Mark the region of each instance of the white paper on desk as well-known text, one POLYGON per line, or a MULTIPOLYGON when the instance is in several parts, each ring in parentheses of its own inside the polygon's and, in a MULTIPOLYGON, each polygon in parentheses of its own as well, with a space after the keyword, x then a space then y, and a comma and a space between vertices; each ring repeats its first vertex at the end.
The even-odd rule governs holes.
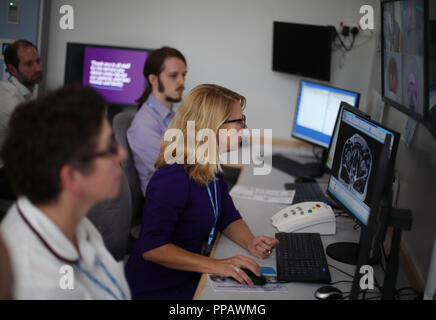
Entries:
POLYGON ((283 284, 279 283, 267 283, 262 286, 256 285, 250 286, 247 284, 242 284, 237 282, 237 281, 230 278, 222 278, 215 275, 208 274, 208 279, 211 286, 214 291, 235 292, 280 292, 287 293, 288 291, 287 287, 283 284))
POLYGON ((295 190, 278 190, 264 189, 247 186, 237 185, 232 188, 230 196, 244 199, 261 201, 265 202, 287 204, 292 204, 293 199, 295 194, 295 190))

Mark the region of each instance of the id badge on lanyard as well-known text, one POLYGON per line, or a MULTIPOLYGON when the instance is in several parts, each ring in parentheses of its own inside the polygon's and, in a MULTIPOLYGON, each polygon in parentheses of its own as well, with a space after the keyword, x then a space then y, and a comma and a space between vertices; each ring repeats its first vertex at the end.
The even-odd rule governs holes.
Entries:
POLYGON ((206 245, 204 250, 203 251, 203 255, 209 256, 211 250, 212 244, 215 234, 216 229, 216 225, 218 218, 218 200, 217 195, 216 180, 213 181, 214 188, 215 202, 213 200, 212 194, 209 185, 206 186, 214 214, 214 223, 208 237, 206 245))

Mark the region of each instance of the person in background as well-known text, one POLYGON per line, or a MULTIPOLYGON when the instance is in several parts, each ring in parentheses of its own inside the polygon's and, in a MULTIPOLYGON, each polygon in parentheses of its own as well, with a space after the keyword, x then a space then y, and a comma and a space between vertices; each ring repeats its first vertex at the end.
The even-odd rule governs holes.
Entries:
POLYGON ((138 173, 142 192, 145 195, 147 185, 154 171, 154 164, 159 152, 159 147, 160 141, 163 135, 174 115, 172 108, 174 103, 181 101, 184 88, 185 78, 187 71, 187 66, 185 58, 181 52, 176 49, 168 47, 163 47, 152 52, 147 58, 144 67, 144 75, 146 79, 146 87, 142 96, 137 100, 139 109, 134 118, 127 132, 127 137, 129 145, 132 151, 134 163, 138 173))
MULTIPOLYGON (((7 80, 0 81, 0 149, 3 143, 8 127, 8 122, 12 113, 17 105, 23 102, 28 101, 34 97, 34 89, 36 84, 40 83, 43 77, 41 61, 39 54, 35 45, 26 40, 17 40, 6 48, 4 55, 4 60, 9 76, 7 80)), ((15 195, 12 190, 3 168, 3 163, 0 157, 0 199, 15 200, 15 195)))
POLYGON ((278 242, 275 238, 264 236, 254 236, 234 205, 223 177, 222 169, 219 163, 219 153, 230 151, 239 147, 241 141, 240 130, 246 128, 245 116, 241 113, 246 104, 244 97, 228 89, 215 85, 204 84, 196 87, 185 98, 170 125, 168 131, 173 130, 184 133, 179 138, 184 140, 168 141, 162 139, 159 156, 156 161, 156 170, 148 184, 141 233, 126 265, 126 274, 134 299, 192 299, 202 273, 215 274, 222 277, 232 277, 241 283, 254 284, 241 268, 246 268, 259 276, 260 268, 257 262, 250 257, 239 255, 223 259, 215 259, 209 256, 216 229, 247 250, 252 256, 262 259, 268 257, 278 242), (189 146, 185 138, 191 134, 197 137, 200 131, 209 130, 211 136, 207 139, 218 140, 201 161, 191 161, 187 159, 198 159, 195 154, 203 142, 196 139, 193 146, 189 146), (172 164, 167 163, 168 151, 174 144, 184 146, 180 161, 172 164), (188 133, 188 121, 195 121, 194 133, 188 133))
POLYGON ((75 85, 64 87, 49 93, 38 99, 19 105, 12 115, 9 129, 1 154, 3 158, 6 172, 18 197, 14 205, 10 208, 0 226, 0 232, 9 250, 15 279, 13 296, 17 299, 130 299, 130 291, 124 275, 123 265, 115 261, 104 245, 101 235, 86 217, 88 210, 96 203, 116 197, 120 189, 121 170, 120 164, 126 157, 126 151, 116 142, 110 125, 106 117, 106 104, 102 97, 92 89, 75 85))

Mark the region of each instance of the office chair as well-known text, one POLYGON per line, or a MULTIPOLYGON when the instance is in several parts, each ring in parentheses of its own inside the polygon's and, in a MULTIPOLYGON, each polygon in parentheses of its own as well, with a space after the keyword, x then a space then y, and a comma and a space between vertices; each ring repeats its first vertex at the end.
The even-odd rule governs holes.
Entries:
POLYGON ((141 190, 139 176, 134 164, 132 152, 128 143, 127 136, 127 131, 136 113, 128 112, 120 112, 113 119, 113 128, 116 140, 124 147, 128 154, 127 158, 121 165, 122 168, 127 178, 129 184, 132 202, 133 223, 140 223, 143 214, 144 202, 144 197, 141 190))
POLYGON ((128 245, 132 216, 131 195, 128 182, 124 172, 122 172, 119 195, 114 199, 101 202, 92 207, 88 213, 87 217, 93 222, 94 226, 98 229, 102 236, 106 247, 116 260, 122 260, 126 254, 130 254, 128 245))

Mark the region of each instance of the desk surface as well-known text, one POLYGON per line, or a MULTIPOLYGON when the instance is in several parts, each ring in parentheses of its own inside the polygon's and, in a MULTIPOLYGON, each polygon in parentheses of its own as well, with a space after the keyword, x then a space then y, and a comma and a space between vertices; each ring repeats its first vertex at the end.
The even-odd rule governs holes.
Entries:
MULTIPOLYGON (((210 285, 207 275, 203 274, 194 299, 202 299, 207 300, 211 299, 224 300, 247 300, 254 299, 261 300, 302 299, 306 300, 313 299, 315 290, 324 284, 298 283, 287 283, 288 293, 270 292, 215 292, 210 285)), ((271 217, 278 211, 287 206, 286 205, 266 203, 264 202, 234 198, 235 205, 250 228, 254 235, 265 235, 273 237, 278 230, 271 225, 271 217)), ((284 183, 293 182, 293 177, 273 168, 269 174, 265 176, 254 176, 252 165, 246 165, 238 181, 238 184, 251 186, 268 189, 284 189, 284 183)), ((249 256, 259 263, 260 266, 272 266, 276 271, 275 253, 275 249, 270 257, 264 260, 251 256, 248 252, 223 235, 218 240, 212 253, 215 259, 227 258, 239 254, 249 256)), ((322 236, 324 248, 331 243, 344 241, 359 242, 360 231, 353 230, 354 223, 352 219, 338 217, 336 220, 336 227, 337 231, 336 235, 328 236, 322 236)), ((341 263, 334 260, 327 256, 327 260, 328 264, 338 268, 350 274, 354 274, 355 270, 354 266, 341 263)), ((344 281, 350 281, 353 279, 330 266, 331 282, 344 281)), ((351 283, 345 282, 334 284, 344 292, 351 292, 351 283)), ((327 183, 326 177, 320 181, 321 186, 326 187, 327 183)))

